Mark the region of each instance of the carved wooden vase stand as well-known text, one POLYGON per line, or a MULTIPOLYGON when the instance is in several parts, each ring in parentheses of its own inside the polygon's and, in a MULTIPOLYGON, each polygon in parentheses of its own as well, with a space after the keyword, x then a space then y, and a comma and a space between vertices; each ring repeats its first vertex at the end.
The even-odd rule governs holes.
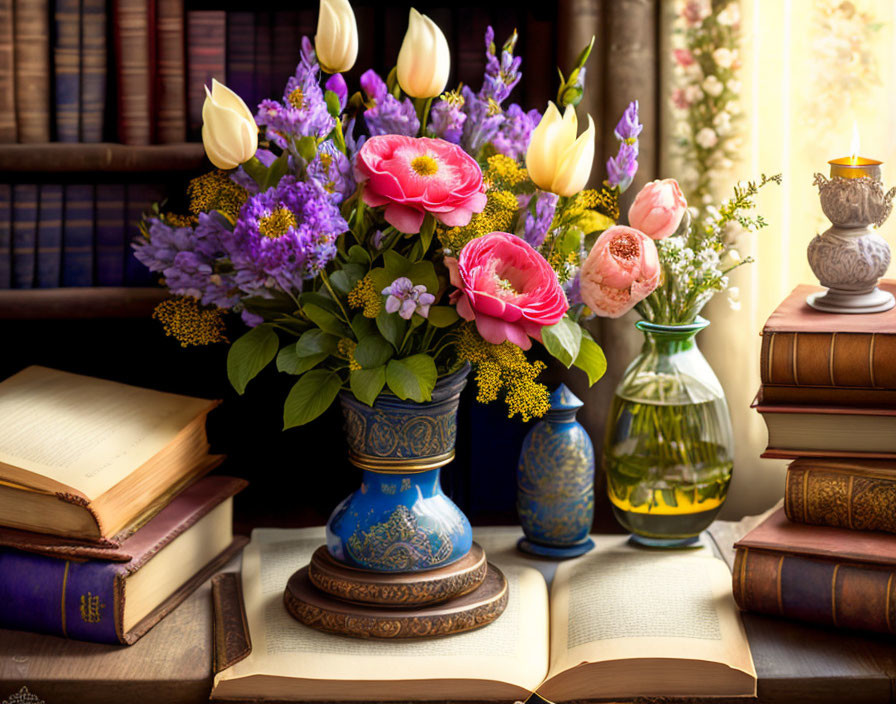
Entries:
POLYGON ((506 580, 498 568, 488 564, 483 549, 472 542, 472 529, 465 515, 440 488, 440 468, 454 459, 458 399, 469 370, 469 366, 438 382, 428 403, 412 403, 383 393, 371 408, 344 391, 341 397, 350 461, 362 470, 362 486, 336 507, 327 524, 327 545, 317 549, 310 563, 292 575, 283 594, 287 611, 299 621, 318 630, 361 638, 414 638, 454 634, 478 628, 496 620, 506 608, 508 593, 506 580))

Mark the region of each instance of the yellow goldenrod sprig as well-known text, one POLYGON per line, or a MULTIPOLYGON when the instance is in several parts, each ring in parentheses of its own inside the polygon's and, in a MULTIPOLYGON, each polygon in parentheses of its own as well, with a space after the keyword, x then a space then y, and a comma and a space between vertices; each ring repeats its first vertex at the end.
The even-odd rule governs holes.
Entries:
POLYGON ((376 318, 382 309, 382 302, 380 293, 375 290, 372 280, 369 274, 360 279, 348 294, 347 299, 349 306, 354 309, 361 309, 363 317, 370 318, 376 318))
POLYGON ((514 191, 519 187, 530 183, 527 170, 511 157, 501 154, 496 154, 488 158, 483 180, 493 189, 514 191))
POLYGON ((482 212, 474 214, 467 226, 439 230, 438 235, 443 246, 448 249, 456 256, 466 243, 472 240, 492 232, 509 232, 515 214, 519 207, 516 196, 512 192, 505 190, 496 190, 488 192, 486 205, 482 212))
POLYGON ((225 332, 225 326, 222 316, 223 310, 216 307, 203 307, 195 297, 180 296, 162 301, 155 309, 151 317, 160 321, 166 334, 178 340, 182 347, 207 345, 219 342, 228 342, 225 332))
POLYGON ((340 357, 348 361, 350 371, 356 371, 362 369, 361 365, 355 360, 354 354, 357 344, 355 341, 348 338, 341 338, 337 344, 337 352, 340 357))
POLYGON ((187 189, 190 210, 196 215, 200 213, 215 210, 220 212, 233 222, 237 219, 241 208, 248 198, 248 192, 232 180, 226 172, 217 170, 191 180, 187 189))

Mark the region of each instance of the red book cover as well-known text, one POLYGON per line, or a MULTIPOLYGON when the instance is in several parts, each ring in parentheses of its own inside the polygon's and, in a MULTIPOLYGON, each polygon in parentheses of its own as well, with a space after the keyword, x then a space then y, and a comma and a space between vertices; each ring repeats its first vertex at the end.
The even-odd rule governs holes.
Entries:
POLYGON ((188 11, 187 17, 188 55, 188 93, 189 129, 192 135, 199 136, 202 124, 202 109, 205 98, 205 86, 211 86, 213 78, 226 85, 226 11, 188 11))
POLYGON ((153 64, 154 12, 154 0, 114 0, 114 12, 119 114, 119 140, 128 145, 146 145, 152 142, 153 86, 152 70, 153 64))

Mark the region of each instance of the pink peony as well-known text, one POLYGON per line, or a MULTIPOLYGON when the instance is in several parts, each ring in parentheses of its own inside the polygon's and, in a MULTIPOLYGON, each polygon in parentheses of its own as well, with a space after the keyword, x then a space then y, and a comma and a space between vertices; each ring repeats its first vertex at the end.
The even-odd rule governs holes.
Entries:
POLYGON ((580 277, 580 289, 583 302, 594 312, 604 317, 619 318, 656 289, 660 281, 661 267, 654 241, 638 230, 624 226, 613 226, 600 235, 582 266, 580 277))
POLYGON ((462 249, 458 258, 445 258, 453 285, 459 289, 451 297, 456 303, 458 312, 465 320, 474 320, 481 336, 494 345, 508 340, 525 350, 531 347, 530 336, 541 341, 541 328, 558 323, 568 310, 568 302, 554 271, 545 259, 519 236, 501 232, 494 232, 468 242, 462 249))
POLYGON ((678 182, 674 178, 654 181, 645 185, 637 195, 629 210, 628 217, 630 225, 656 240, 670 236, 677 230, 687 209, 687 204, 678 182))
POLYGON ((687 49, 678 48, 673 50, 673 56, 675 60, 680 66, 685 67, 691 66, 695 63, 695 59, 691 51, 687 49))
POLYGON ((467 225, 473 214, 482 211, 486 203, 485 189, 480 168, 475 160, 456 145, 440 139, 417 138, 391 134, 371 137, 367 140, 356 158, 355 167, 356 181, 365 183, 363 194, 364 204, 373 207, 385 205, 385 220, 402 233, 418 233, 426 213, 431 213, 444 225, 451 227, 467 225))

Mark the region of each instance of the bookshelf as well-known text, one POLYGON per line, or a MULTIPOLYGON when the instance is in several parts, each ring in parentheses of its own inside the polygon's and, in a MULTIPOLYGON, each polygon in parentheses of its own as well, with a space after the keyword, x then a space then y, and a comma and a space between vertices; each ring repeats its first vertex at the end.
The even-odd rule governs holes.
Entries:
POLYGON ((50 143, 39 144, 0 144, 0 172, 29 173, 116 172, 168 172, 197 171, 206 164, 203 146, 198 142, 137 146, 133 146, 116 143, 50 143))
POLYGON ((150 316, 154 307, 169 295, 162 287, 68 287, 66 288, 6 289, 0 290, 0 321, 25 320, 134 318, 146 318, 150 316))

